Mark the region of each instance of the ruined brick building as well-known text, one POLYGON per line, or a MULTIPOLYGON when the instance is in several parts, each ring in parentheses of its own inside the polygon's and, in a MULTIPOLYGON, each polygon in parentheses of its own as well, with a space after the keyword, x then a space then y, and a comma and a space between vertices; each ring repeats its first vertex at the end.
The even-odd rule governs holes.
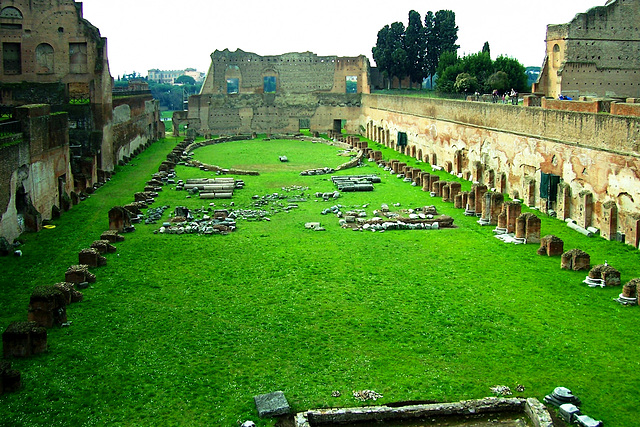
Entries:
POLYGON ((534 86, 533 91, 556 99, 560 94, 576 98, 583 96, 591 96, 623 98, 640 98, 640 27, 638 23, 640 16, 640 0, 608 0, 604 6, 595 7, 584 13, 578 13, 570 23, 548 26, 546 40, 547 46, 543 69, 538 81, 534 86))
MULTIPOLYGON (((211 56, 211 64, 200 94, 189 98, 188 122, 203 133, 226 134, 261 132, 268 133, 297 132, 301 127, 317 130, 335 129, 339 131, 343 120, 352 123, 360 114, 361 93, 369 93, 369 62, 365 56, 353 57, 318 56, 310 52, 300 53, 290 53, 274 56, 260 56, 250 52, 224 50, 214 52, 211 56)), ((357 132, 358 128, 351 128, 350 132, 357 132)))
POLYGON ((2 116, 0 123, 0 235, 11 241, 26 229, 38 230, 43 219, 49 219, 58 212, 67 208, 76 200, 75 196, 91 189, 106 179, 117 163, 148 142, 155 140, 163 133, 157 105, 148 90, 113 93, 107 54, 107 41, 93 25, 82 16, 82 3, 71 0, 0 0, 0 112, 2 116))

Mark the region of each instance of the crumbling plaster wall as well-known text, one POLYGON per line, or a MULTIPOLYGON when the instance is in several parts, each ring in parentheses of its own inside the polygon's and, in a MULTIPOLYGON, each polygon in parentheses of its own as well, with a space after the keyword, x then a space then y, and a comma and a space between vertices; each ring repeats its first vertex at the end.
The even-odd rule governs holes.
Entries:
POLYGON ((629 236, 637 234, 637 218, 640 213, 637 203, 640 198, 640 120, 636 118, 520 107, 496 104, 373 95, 364 95, 361 125, 369 130, 378 129, 382 131, 370 132, 375 138, 388 133, 391 137, 386 145, 395 146, 398 131, 407 132, 409 141, 407 152, 421 152, 426 162, 435 154, 439 166, 450 160, 454 165, 456 152, 462 152, 461 170, 470 175, 478 161, 483 169, 506 174, 506 192, 512 196, 517 192, 522 196, 527 190, 525 183, 535 180, 534 204, 544 210, 544 202, 539 196, 541 173, 558 175, 570 188, 570 205, 565 208, 567 216, 578 215, 580 210, 579 193, 586 191, 592 193, 594 202, 592 223, 586 224, 602 229, 606 226, 603 205, 608 202, 614 202, 618 209, 618 229, 629 236))
POLYGON ((66 113, 50 114, 50 108, 46 105, 21 106, 16 112, 16 118, 20 121, 23 132, 22 139, 18 143, 0 149, 0 235, 11 242, 29 226, 37 231, 41 224, 36 221, 31 224, 26 224, 23 216, 18 210, 16 197, 19 189, 24 189, 26 199, 39 214, 40 219, 51 219, 53 206, 60 208, 61 191, 70 194, 73 189, 73 179, 69 158, 68 121, 66 113))

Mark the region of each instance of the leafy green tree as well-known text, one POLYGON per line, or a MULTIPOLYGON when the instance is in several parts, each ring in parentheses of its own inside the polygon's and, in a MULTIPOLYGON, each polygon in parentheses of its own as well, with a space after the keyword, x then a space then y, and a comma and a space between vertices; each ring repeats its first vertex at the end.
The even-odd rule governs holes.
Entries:
POLYGON ((509 90, 510 87, 508 75, 503 71, 500 70, 492 74, 487 80, 485 85, 485 89, 487 92, 491 92, 495 90, 502 92, 509 90))
POLYGON ((460 46, 456 44, 458 37, 458 27, 455 21, 455 12, 448 10, 440 10, 435 13, 434 27, 437 37, 437 41, 439 49, 439 52, 443 52, 450 51, 457 52, 457 50, 460 46))
POLYGON ((484 87, 485 82, 494 71, 494 66, 489 54, 480 52, 481 53, 467 55, 461 59, 461 65, 463 72, 467 73, 476 78, 480 88, 484 87))
POLYGON ((383 28, 378 31, 376 45, 372 48, 372 52, 373 58, 377 66, 381 73, 385 78, 389 79, 389 69, 391 62, 391 52, 388 51, 387 46, 387 40, 390 29, 389 25, 385 25, 383 28))
POLYGON ((409 21, 405 33, 404 41, 407 58, 407 68, 406 72, 410 79, 411 83, 415 82, 419 83, 420 88, 425 75, 425 70, 426 36, 421 17, 419 13, 412 9, 409 13, 409 21))
POLYGON ((461 73, 457 75, 456 80, 454 84, 454 91, 462 93, 475 92, 479 87, 478 81, 476 77, 468 73, 461 73))
POLYGON ((425 59, 426 76, 432 78, 436 74, 440 58, 444 52, 457 52, 459 45, 456 44, 457 40, 458 27, 455 22, 455 12, 448 10, 441 10, 433 14, 430 10, 425 16, 425 22, 424 26, 425 30, 426 46, 427 49, 425 59))
POLYGON ((445 93, 451 93, 455 91, 454 86, 458 75, 463 72, 462 63, 455 52, 444 52, 439 58, 437 67, 435 73, 438 77, 436 81, 436 87, 438 91, 445 93))
POLYGON ((184 75, 182 75, 175 79, 175 83, 178 84, 195 85, 196 82, 194 78, 190 76, 184 75))
POLYGON ((482 49, 482 53, 487 53, 490 57, 490 46, 488 41, 487 40, 484 44, 482 49))
POLYGON ((508 75, 509 81, 509 86, 519 92, 525 92, 529 90, 528 83, 528 79, 525 68, 518 60, 504 56, 499 56, 494 62, 494 67, 495 71, 503 71, 508 75))

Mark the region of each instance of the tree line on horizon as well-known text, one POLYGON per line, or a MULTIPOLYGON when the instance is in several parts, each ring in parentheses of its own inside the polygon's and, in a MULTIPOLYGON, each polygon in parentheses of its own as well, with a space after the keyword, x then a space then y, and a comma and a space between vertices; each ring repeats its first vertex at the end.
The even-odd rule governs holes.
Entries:
POLYGON ((458 58, 457 50, 458 28, 455 19, 455 12, 448 10, 440 10, 434 13, 430 11, 426 14, 423 21, 419 12, 411 9, 407 27, 400 21, 385 26, 378 31, 376 44, 371 50, 377 66, 390 85, 393 78, 398 78, 400 85, 404 79, 409 78, 410 86, 417 82, 419 89, 426 78, 431 84, 437 76, 436 89, 440 92, 448 93, 457 92, 462 93, 480 91, 491 92, 495 89, 501 93, 512 89, 522 93, 528 89, 528 79, 525 67, 515 59, 500 55, 495 61, 491 60, 489 43, 485 42, 481 52, 458 58))

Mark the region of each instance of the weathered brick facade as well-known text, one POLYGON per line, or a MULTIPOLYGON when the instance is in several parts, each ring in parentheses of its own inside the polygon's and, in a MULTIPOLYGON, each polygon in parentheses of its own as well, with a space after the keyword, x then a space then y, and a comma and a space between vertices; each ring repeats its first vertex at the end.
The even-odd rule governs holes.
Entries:
MULTIPOLYGON (((301 126, 324 132, 335 129, 343 119, 353 124, 359 115, 361 94, 369 92, 369 64, 366 56, 352 57, 321 56, 311 53, 290 53, 274 56, 262 56, 240 50, 233 52, 226 50, 214 52, 211 56, 212 61, 200 95, 189 97, 189 123, 202 133, 227 134, 259 132, 271 133, 286 132, 297 132, 301 126)), ((350 132, 356 132, 357 128, 351 128, 350 132)))
POLYGON ((10 125, 12 134, 0 140, 0 220, 0 236, 12 241, 21 232, 27 229, 37 230, 44 219, 51 219, 55 212, 64 211, 69 205, 72 191, 79 193, 100 183, 119 161, 135 154, 144 146, 164 135, 164 127, 160 120, 158 103, 152 99, 149 90, 118 91, 114 100, 107 56, 107 40, 101 36, 99 30, 83 17, 81 3, 70 0, 3 0, 0 5, 0 103, 5 111, 14 108, 10 124, 4 124, 3 134, 10 125))
POLYGON ((533 88, 533 92, 556 98, 562 94, 575 98, 585 96, 624 98, 640 96, 640 31, 637 23, 640 18, 640 0, 608 0, 605 6, 595 7, 584 13, 578 13, 570 23, 559 25, 549 25, 547 29, 547 52, 539 79, 533 88))

